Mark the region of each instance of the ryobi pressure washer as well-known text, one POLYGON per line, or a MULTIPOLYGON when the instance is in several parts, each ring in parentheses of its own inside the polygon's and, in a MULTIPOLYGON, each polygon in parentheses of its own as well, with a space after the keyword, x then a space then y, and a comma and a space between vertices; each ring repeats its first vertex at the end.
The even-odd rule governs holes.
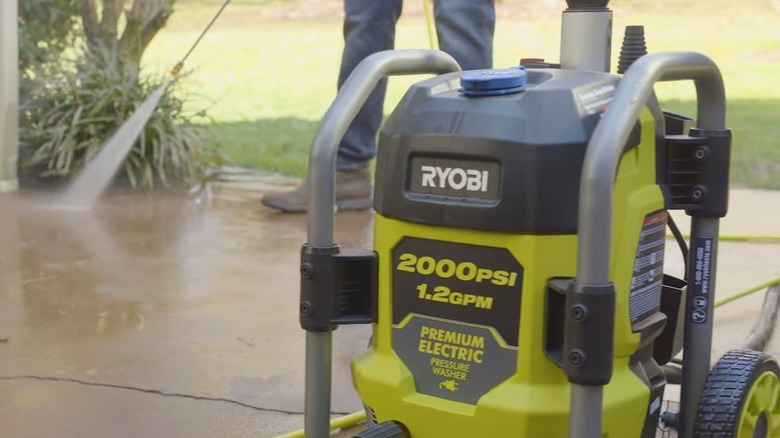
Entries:
POLYGON ((309 171, 312 191, 308 241, 302 250, 300 321, 307 333, 305 436, 319 438, 329 436, 332 331, 340 324, 373 324, 373 345, 351 363, 354 383, 372 423, 359 437, 615 437, 655 437, 660 422, 677 430, 679 437, 780 437, 780 372, 774 359, 759 352, 731 351, 711 371, 710 364, 719 220, 727 211, 731 133, 724 125, 726 104, 720 71, 708 57, 693 52, 644 54, 644 37, 634 27, 628 28, 618 75, 609 73, 612 14, 605 0, 569 0, 563 19, 560 65, 531 61, 508 69, 462 72, 451 57, 439 51, 390 51, 373 55, 360 64, 338 94, 314 140, 309 171), (374 246, 370 251, 341 251, 333 241, 335 158, 339 139, 378 80, 386 75, 439 73, 411 87, 381 131, 377 157, 374 246), (669 210, 684 210, 693 219, 685 280, 663 272, 667 226, 674 227, 669 210), (661 110, 653 91, 655 81, 694 80, 699 101, 696 121, 661 110), (665 365, 680 353, 684 351, 679 412, 664 412, 665 365))

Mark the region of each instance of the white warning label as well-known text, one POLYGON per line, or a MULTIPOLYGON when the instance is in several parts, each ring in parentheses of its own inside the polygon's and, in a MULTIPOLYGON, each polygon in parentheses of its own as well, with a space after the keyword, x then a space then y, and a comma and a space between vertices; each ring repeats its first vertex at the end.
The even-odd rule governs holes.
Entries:
POLYGON ((630 315, 632 323, 638 322, 651 313, 657 311, 660 306, 661 293, 663 280, 663 272, 665 241, 665 232, 667 221, 667 213, 663 211, 647 216, 643 224, 635 258, 630 294, 630 315))
POLYGON ((575 94, 583 112, 588 115, 603 113, 606 109, 609 103, 612 101, 616 85, 608 84, 592 88, 575 91, 575 94))
POLYGON ((702 324, 706 322, 709 314, 710 300, 710 277, 712 270, 712 249, 713 239, 708 237, 694 239, 692 243, 692 250, 695 254, 694 279, 691 289, 693 306, 690 317, 693 324, 702 324))

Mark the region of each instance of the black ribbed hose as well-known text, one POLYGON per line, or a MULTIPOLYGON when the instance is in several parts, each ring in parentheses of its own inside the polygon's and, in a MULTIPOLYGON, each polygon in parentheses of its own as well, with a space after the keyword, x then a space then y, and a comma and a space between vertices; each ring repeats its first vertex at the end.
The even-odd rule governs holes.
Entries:
POLYGON ((645 38, 644 26, 639 25, 635 25, 626 27, 619 58, 619 62, 617 72, 623 75, 635 61, 648 53, 645 38))

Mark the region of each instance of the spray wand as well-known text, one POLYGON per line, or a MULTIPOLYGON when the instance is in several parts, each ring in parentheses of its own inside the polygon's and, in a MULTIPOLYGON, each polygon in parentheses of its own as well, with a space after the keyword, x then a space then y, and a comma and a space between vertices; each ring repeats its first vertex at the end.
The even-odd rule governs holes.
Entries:
POLYGON ((119 169, 153 113, 166 89, 180 72, 186 60, 209 30, 231 0, 225 0, 219 10, 183 58, 173 68, 164 82, 155 89, 135 111, 101 147, 97 154, 75 178, 62 195, 62 206, 66 208, 88 209, 93 206, 101 195, 106 190, 114 176, 119 169))
POLYGON ((176 78, 180 72, 184 65, 184 63, 195 49, 205 35, 210 29, 219 17, 230 2, 232 0, 224 0, 220 8, 205 29, 201 33, 197 39, 186 54, 173 68, 170 72, 171 78, 176 78))

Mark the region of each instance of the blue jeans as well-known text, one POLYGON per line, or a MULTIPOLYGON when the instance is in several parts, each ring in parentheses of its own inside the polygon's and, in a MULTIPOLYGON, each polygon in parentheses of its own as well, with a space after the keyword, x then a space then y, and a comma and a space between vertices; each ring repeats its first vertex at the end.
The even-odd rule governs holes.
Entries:
MULTIPOLYGON (((492 68, 493 58, 493 37, 495 25, 495 12, 493 0, 434 0, 434 14, 440 49, 449 54, 458 62, 463 70, 492 68)), ((394 49, 396 24, 401 15, 403 0, 345 0, 345 11, 344 30, 345 45, 338 82, 340 88, 354 68, 365 58, 375 52, 394 49)), ((355 169, 363 166, 376 155, 376 136, 383 118, 383 107, 387 84, 387 78, 380 81, 346 132, 339 146, 337 168, 341 170, 355 169)))

